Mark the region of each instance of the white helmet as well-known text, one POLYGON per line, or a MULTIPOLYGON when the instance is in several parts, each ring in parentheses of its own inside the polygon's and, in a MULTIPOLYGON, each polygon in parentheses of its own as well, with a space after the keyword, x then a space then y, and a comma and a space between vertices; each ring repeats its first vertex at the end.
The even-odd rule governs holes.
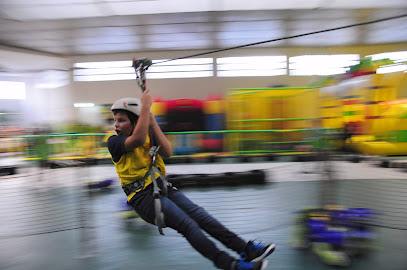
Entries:
POLYGON ((129 98, 124 98, 120 99, 115 102, 114 103, 111 108, 111 111, 119 109, 122 110, 126 110, 131 112, 138 116, 140 115, 141 109, 141 103, 140 99, 136 98, 131 98, 127 97, 129 98))

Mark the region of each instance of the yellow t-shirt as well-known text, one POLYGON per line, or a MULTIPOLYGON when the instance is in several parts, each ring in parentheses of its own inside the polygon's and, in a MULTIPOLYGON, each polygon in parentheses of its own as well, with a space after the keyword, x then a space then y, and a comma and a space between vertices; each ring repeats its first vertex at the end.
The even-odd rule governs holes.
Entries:
MULTIPOLYGON (((116 162, 112 159, 122 186, 125 185, 130 184, 144 177, 148 170, 151 162, 151 158, 149 154, 150 144, 150 140, 148 136, 145 142, 142 146, 136 148, 132 151, 123 154, 120 159, 116 162)), ((163 176, 165 176, 165 165, 163 160, 159 154, 157 154, 156 159, 156 166, 160 171, 163 176)), ((151 175, 145 181, 145 183, 143 187, 128 196, 128 202, 135 194, 135 193, 146 188, 146 187, 152 183, 151 175)), ((155 176, 157 178, 161 175, 157 172, 155 176)))

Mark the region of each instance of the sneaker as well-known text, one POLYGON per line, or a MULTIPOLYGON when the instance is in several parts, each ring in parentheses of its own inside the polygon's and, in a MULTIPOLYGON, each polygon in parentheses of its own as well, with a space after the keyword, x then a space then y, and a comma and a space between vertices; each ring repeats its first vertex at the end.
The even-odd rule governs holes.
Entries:
POLYGON ((245 261, 250 262, 255 262, 260 261, 274 252, 275 248, 276 245, 274 243, 267 245, 262 245, 261 242, 257 244, 252 241, 247 242, 246 250, 243 256, 242 257, 245 261))
POLYGON ((268 262, 269 261, 246 262, 243 258, 238 260, 237 260, 232 263, 231 270, 263 270, 267 268, 268 262))

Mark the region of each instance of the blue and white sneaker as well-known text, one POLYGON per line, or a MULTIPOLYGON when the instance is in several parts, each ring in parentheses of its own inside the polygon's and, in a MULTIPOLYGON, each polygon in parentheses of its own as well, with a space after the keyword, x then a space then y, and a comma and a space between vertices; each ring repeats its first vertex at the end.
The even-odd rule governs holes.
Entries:
POLYGON ((244 254, 240 256, 247 262, 257 262, 262 260, 274 252, 276 245, 272 243, 268 245, 262 245, 261 242, 257 243, 252 242, 254 241, 249 241, 247 244, 244 254))
POLYGON ((237 260, 232 263, 231 270, 265 270, 268 264, 268 261, 262 261, 262 260, 255 262, 246 262, 244 258, 240 258, 242 259, 237 260))

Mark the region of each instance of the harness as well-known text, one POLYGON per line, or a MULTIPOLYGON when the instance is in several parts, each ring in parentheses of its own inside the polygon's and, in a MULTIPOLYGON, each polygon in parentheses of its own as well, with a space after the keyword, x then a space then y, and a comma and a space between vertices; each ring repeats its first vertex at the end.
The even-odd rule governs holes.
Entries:
POLYGON ((156 156, 160 146, 152 146, 149 150, 149 154, 152 158, 152 161, 146 174, 140 179, 130 184, 122 186, 122 190, 123 189, 127 196, 143 187, 146 180, 150 175, 153 183, 153 191, 155 214, 155 224, 158 226, 159 234, 164 235, 162 228, 166 228, 164 217, 164 213, 162 213, 161 206, 160 193, 167 197, 168 187, 172 187, 171 183, 167 182, 165 178, 160 171, 156 166, 156 156), (155 176, 156 172, 160 173, 160 177, 163 182, 163 192, 157 184, 157 180, 155 176))

